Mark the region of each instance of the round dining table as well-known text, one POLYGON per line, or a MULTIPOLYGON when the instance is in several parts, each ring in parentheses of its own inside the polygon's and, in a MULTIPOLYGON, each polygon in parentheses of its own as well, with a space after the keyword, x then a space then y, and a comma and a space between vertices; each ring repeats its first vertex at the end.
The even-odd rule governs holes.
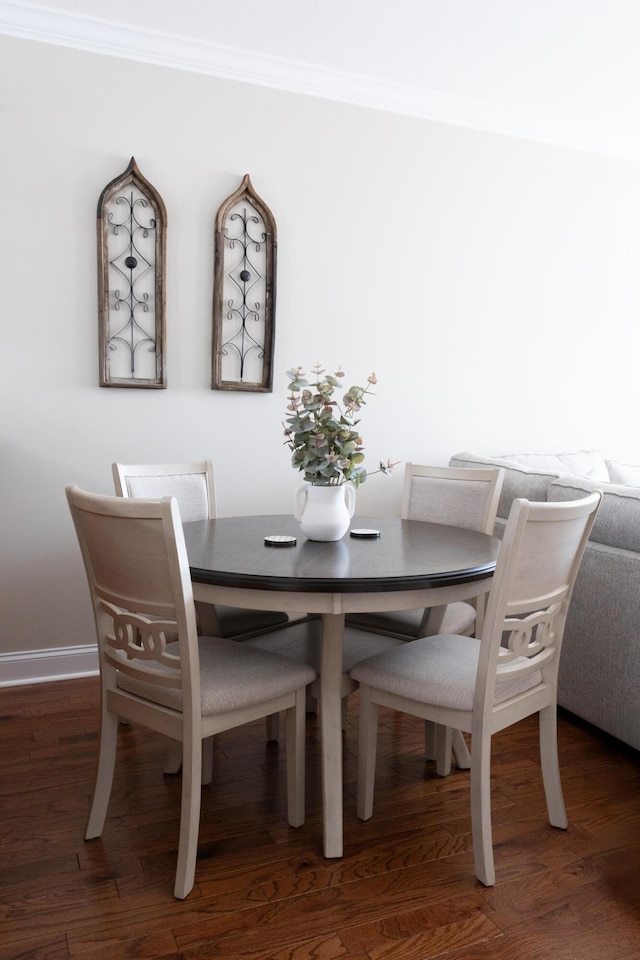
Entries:
POLYGON ((447 603, 475 598, 489 590, 501 542, 496 538, 464 528, 415 520, 355 516, 343 539, 332 542, 309 541, 292 515, 262 515, 222 518, 184 523, 184 532, 195 600, 251 609, 285 610, 293 616, 315 614, 322 618, 322 651, 320 673, 320 724, 321 736, 324 856, 341 857, 343 853, 343 807, 341 687, 345 618, 346 614, 423 608, 429 610, 425 634, 437 634, 447 603))

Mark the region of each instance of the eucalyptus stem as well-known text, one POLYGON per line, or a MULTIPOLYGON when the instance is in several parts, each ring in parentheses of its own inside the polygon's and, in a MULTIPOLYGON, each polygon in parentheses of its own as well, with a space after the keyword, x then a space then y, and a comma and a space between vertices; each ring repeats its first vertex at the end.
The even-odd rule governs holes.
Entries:
POLYGON ((305 480, 316 485, 335 486, 351 481, 356 488, 372 473, 391 473, 395 463, 380 461, 377 470, 368 472, 362 463, 365 459, 363 441, 358 429, 358 415, 377 380, 374 372, 368 376, 366 388, 354 384, 342 396, 342 406, 334 395, 345 375, 340 366, 334 374, 328 374, 318 362, 311 370, 315 380, 311 385, 300 365, 286 372, 290 382, 286 420, 283 424, 286 444, 292 452, 292 465, 304 474, 305 480))

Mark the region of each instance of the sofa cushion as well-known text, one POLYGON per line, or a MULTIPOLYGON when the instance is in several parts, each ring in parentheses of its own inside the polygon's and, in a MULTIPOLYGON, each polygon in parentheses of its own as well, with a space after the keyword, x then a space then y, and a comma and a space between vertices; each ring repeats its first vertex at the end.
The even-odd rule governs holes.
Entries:
POLYGON ((498 466, 504 468, 505 474, 497 514, 501 518, 508 517, 512 502, 517 498, 524 498, 534 501, 546 501, 549 484, 559 476, 567 474, 590 477, 607 483, 609 477, 606 461, 597 450, 571 452, 570 453, 552 454, 507 454, 493 457, 469 452, 462 452, 455 455, 450 459, 450 466, 466 467, 498 466))
POLYGON ((609 460, 606 461, 609 474, 609 480, 613 483, 640 487, 640 466, 627 464, 609 460))
POLYGON ((540 470, 518 464, 511 460, 505 458, 484 456, 469 452, 461 452, 451 458, 449 465, 453 467, 502 467, 504 471, 504 479, 497 512, 498 517, 507 518, 513 499, 524 497, 529 500, 542 501, 547 500, 547 490, 551 482, 558 476, 557 472, 540 470))
POLYGON ((583 498, 595 490, 602 490, 603 498, 589 539, 599 543, 631 551, 640 551, 640 489, 620 484, 603 483, 585 478, 563 476, 550 483, 547 500, 552 501, 563 501, 583 498))

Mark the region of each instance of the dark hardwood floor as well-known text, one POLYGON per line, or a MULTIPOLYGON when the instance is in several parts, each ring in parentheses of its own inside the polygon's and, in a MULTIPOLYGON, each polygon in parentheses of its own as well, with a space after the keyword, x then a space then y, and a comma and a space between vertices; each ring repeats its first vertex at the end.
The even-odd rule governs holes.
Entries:
POLYGON ((422 724, 388 712, 381 715, 380 750, 374 818, 363 824, 355 816, 355 768, 357 697, 352 698, 345 740, 345 857, 337 861, 322 857, 317 723, 308 717, 307 822, 299 831, 286 826, 283 746, 266 743, 263 721, 217 738, 213 786, 204 788, 196 887, 183 903, 172 898, 178 826, 180 778, 162 775, 167 741, 142 729, 123 726, 112 801, 103 838, 85 843, 83 832, 92 786, 98 727, 98 679, 92 678, 0 689, 0 958, 99 959, 158 958, 177 960, 218 957, 252 960, 367 960, 447 958, 451 960, 638 960, 640 956, 640 754, 561 713, 559 737, 570 830, 558 831, 548 826, 537 756, 537 722, 529 720, 493 739, 493 814, 497 883, 493 889, 482 888, 473 875, 467 772, 456 771, 440 780, 421 757, 422 724))

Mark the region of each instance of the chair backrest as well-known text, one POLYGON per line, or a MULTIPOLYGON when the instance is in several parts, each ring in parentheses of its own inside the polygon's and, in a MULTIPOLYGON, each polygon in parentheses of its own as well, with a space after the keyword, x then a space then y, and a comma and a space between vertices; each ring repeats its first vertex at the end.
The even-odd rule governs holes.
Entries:
POLYGON ((403 519, 415 519, 463 527, 492 535, 493 531, 504 474, 503 468, 459 468, 427 466, 406 463, 401 515, 403 519))
POLYGON ((181 518, 183 522, 207 519, 214 519, 216 514, 213 466, 210 460, 189 463, 163 464, 130 464, 114 463, 112 469, 116 494, 121 497, 144 498, 148 499, 169 496, 177 498, 181 518))
POLYGON ((116 689, 116 672, 121 671, 134 678, 182 690, 184 711, 200 709, 198 642, 191 579, 177 499, 149 500, 102 496, 85 492, 74 484, 65 489, 83 558, 93 605, 103 682, 109 688, 116 689))
POLYGON ((517 684, 522 683, 522 692, 546 684, 555 689, 562 641, 569 604, 583 554, 602 496, 598 491, 581 500, 560 502, 533 502, 522 499, 513 500, 487 606, 481 638, 481 649, 476 690, 476 710, 492 709, 501 699, 500 684, 516 681, 509 689, 511 698, 518 696, 517 684))

